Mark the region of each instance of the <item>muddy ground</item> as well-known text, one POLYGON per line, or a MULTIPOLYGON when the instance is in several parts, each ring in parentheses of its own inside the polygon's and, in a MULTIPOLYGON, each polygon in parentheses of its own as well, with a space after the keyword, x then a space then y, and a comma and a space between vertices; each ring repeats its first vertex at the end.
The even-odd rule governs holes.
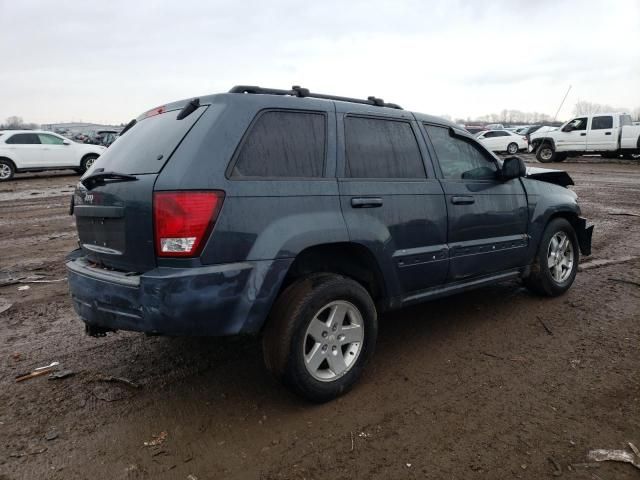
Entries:
POLYGON ((258 340, 147 337, 123 332, 100 339, 86 337, 68 298, 63 258, 76 244, 72 218, 67 215, 69 195, 78 177, 74 175, 24 176, 0 185, 0 284, 22 277, 24 282, 0 287, 0 306, 13 305, 0 315, 0 479, 264 478, 269 479, 416 478, 445 479, 557 478, 578 479, 638 479, 640 472, 631 465, 610 462, 585 466, 587 452, 594 448, 624 448, 629 440, 640 447, 640 217, 615 213, 640 214, 640 164, 631 162, 605 163, 596 158, 563 163, 574 178, 584 213, 596 226, 593 249, 569 294, 555 299, 538 298, 514 281, 383 316, 377 353, 358 386, 344 398, 321 406, 307 404, 280 387, 265 373, 258 340), (14 376, 57 360, 76 375, 51 381, 46 375, 16 384, 14 376), (133 385, 118 381, 113 377, 129 379, 133 385))

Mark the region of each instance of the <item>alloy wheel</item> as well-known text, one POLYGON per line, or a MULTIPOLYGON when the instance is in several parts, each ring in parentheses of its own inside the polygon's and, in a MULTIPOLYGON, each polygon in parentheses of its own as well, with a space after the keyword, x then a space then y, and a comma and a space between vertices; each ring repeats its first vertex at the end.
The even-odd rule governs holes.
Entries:
POLYGON ((563 283, 569 278, 572 272, 574 263, 574 252, 572 243, 567 234, 563 231, 559 231, 552 236, 549 244, 547 256, 549 269, 553 280, 557 283, 563 283))
POLYGON ((358 309, 350 302, 339 300, 331 302, 320 309, 311 321, 306 331, 303 342, 304 364, 310 375, 317 380, 325 382, 330 382, 347 373, 355 364, 361 351, 364 338, 364 322, 358 309))
POLYGON ((11 169, 9 165, 3 163, 1 164, 0 165, 0 180, 6 180, 10 178, 11 176, 11 169))

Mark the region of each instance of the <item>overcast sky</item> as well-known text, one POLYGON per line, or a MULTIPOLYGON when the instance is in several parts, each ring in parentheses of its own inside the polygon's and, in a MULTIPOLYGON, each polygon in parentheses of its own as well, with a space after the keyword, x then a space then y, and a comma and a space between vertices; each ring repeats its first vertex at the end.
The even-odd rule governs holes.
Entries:
POLYGON ((148 109, 172 100, 223 91, 238 83, 284 88, 297 84, 318 92, 361 97, 375 95, 414 111, 456 117, 472 117, 508 109, 542 112, 553 115, 569 85, 573 87, 558 118, 567 119, 577 99, 629 108, 640 107, 640 0, 530 0, 480 1, 430 0, 285 2, 277 0, 258 2, 224 1, 70 1, 0 0, 0 122, 12 114, 37 123, 69 121, 124 122, 148 109))

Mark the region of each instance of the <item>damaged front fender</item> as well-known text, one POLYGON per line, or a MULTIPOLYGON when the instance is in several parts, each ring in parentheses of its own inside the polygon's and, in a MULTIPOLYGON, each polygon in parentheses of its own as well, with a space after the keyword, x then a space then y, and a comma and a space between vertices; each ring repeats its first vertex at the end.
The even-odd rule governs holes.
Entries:
POLYGON ((527 167, 526 176, 528 178, 558 185, 566 188, 571 185, 574 185, 574 181, 567 172, 560 170, 549 169, 533 167, 527 167))

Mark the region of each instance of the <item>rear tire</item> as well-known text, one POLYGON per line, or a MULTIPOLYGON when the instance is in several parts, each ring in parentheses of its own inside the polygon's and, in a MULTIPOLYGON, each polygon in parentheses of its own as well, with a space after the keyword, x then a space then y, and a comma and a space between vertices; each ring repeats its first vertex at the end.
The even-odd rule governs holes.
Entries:
POLYGON ((544 143, 540 146, 539 146, 536 152, 536 158, 539 162, 544 163, 548 163, 553 161, 556 154, 554 149, 552 145, 548 143, 544 143))
POLYGON ((331 400, 345 393, 356 383, 375 348, 377 333, 377 314, 373 301, 368 293, 359 283, 340 275, 321 273, 305 277, 293 283, 280 295, 271 311, 263 336, 263 353, 267 369, 277 378, 296 393, 311 401, 321 403, 331 400))
POLYGON ((7 181, 14 177, 15 172, 15 168, 12 162, 4 159, 0 159, 0 181, 7 181))
POLYGON ((82 159, 80 168, 79 172, 80 174, 84 174, 93 164, 98 157, 99 156, 94 154, 90 154, 88 155, 87 155, 82 159))
POLYGON ((557 218, 549 222, 544 232, 529 276, 524 279, 525 286, 535 293, 546 296, 558 296, 564 293, 571 287, 576 275, 579 262, 579 248, 576 233, 569 221, 563 218, 557 218))
POLYGON ((516 143, 512 142, 513 143, 508 144, 507 149, 507 153, 514 155, 518 153, 519 149, 518 145, 516 143))

